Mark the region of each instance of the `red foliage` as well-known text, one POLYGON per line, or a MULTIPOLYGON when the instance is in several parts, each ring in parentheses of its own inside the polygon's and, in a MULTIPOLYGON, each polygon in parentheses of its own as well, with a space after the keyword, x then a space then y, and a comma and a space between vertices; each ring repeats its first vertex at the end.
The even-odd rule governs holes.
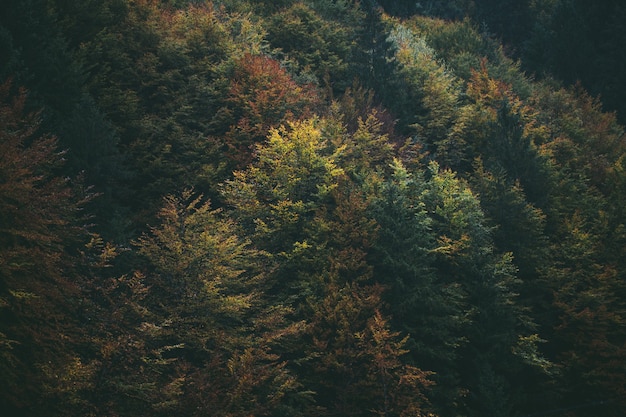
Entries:
POLYGON ((276 60, 263 56, 245 54, 236 64, 235 72, 231 80, 226 111, 233 117, 233 122, 225 138, 229 158, 236 163, 237 168, 243 168, 251 161, 253 144, 264 141, 271 127, 276 127, 289 121, 301 120, 311 116, 315 111, 321 102, 319 95, 313 85, 299 85, 276 60))

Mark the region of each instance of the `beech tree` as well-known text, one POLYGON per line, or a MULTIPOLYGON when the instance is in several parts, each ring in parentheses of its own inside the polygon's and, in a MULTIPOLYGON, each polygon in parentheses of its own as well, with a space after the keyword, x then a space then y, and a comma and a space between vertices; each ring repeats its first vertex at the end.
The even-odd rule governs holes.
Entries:
POLYGON ((318 239, 312 231, 317 227, 327 231, 320 223, 325 204, 330 201, 332 190, 336 188, 343 171, 337 164, 340 153, 332 147, 328 139, 323 136, 321 126, 323 122, 317 119, 310 119, 300 122, 295 122, 271 131, 266 144, 257 146, 257 159, 244 171, 235 172, 233 180, 226 181, 223 188, 224 199, 234 210, 232 214, 258 248, 268 252, 277 266, 270 278, 275 288, 271 291, 302 301, 311 289, 310 272, 319 271, 318 261, 324 258, 324 233, 318 239))
POLYGON ((277 127, 290 121, 311 117, 320 103, 313 85, 298 85, 277 61, 265 56, 246 54, 237 61, 231 80, 225 107, 221 107, 219 117, 229 126, 224 138, 227 155, 233 160, 235 169, 244 169, 251 161, 255 145, 263 141, 271 128, 277 127))
POLYGON ((101 359, 109 369, 108 384, 120 397, 113 405, 123 413, 131 412, 146 415, 169 415, 173 412, 191 415, 204 415, 208 412, 217 416, 272 415, 287 405, 289 396, 298 392, 298 383, 276 351, 282 339, 298 333, 299 324, 285 321, 290 308, 268 303, 261 291, 265 288, 261 255, 249 246, 249 242, 238 237, 235 224, 190 191, 184 191, 180 197, 166 197, 159 215, 160 223, 136 241, 138 251, 146 260, 144 269, 122 278, 121 291, 125 287, 131 290, 130 310, 123 316, 135 318, 126 325, 132 329, 131 333, 112 333, 106 349, 107 353, 101 359), (138 412, 142 404, 148 408, 138 412))

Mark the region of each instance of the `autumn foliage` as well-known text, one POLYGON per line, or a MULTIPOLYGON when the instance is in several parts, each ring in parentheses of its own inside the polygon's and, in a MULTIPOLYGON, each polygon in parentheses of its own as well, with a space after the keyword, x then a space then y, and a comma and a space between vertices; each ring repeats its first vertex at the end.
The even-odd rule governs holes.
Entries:
POLYGON ((443 2, 99 0, 9 0, 0 4, 0 411, 6 416, 431 417, 501 417, 552 415, 621 417, 626 406, 626 147, 622 113, 604 112, 608 105, 619 110, 612 89, 589 82, 616 83, 619 55, 595 46, 609 32, 608 50, 619 43, 619 5, 587 6, 576 0, 496 2, 484 0, 443 2), (583 50, 590 61, 579 67, 581 83, 561 63, 578 61, 583 50), (580 51, 559 59, 570 27, 580 51), (506 22, 527 27, 526 36, 506 22), (544 51, 555 52, 542 66, 544 51), (615 25, 599 28, 603 17, 615 25), (594 94, 611 90, 609 99, 594 94))

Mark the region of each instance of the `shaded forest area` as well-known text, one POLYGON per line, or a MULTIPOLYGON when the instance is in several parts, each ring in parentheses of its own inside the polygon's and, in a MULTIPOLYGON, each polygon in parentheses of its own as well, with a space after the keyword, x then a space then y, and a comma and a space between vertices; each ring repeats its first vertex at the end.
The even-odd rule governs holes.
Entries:
POLYGON ((624 133, 626 6, 617 1, 547 0, 520 1, 226 0, 8 0, 0 3, 0 408, 3 416, 386 416, 472 417, 589 416, 621 417, 626 409, 626 140, 624 133))

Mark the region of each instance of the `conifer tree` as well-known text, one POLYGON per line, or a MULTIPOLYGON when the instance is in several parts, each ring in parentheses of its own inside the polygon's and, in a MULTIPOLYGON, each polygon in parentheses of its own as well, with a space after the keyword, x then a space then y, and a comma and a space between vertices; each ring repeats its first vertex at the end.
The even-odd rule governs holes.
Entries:
POLYGON ((275 14, 267 22, 267 39, 272 47, 278 48, 285 57, 286 61, 292 65, 295 73, 310 77, 319 85, 326 83, 331 92, 341 92, 347 85, 343 85, 347 77, 348 64, 351 53, 351 46, 353 34, 349 32, 350 26, 345 27, 337 22, 323 18, 304 2, 297 2, 275 14))
POLYGON ((457 368, 460 374, 460 386, 468 391, 462 402, 468 415, 506 415, 524 406, 526 388, 516 383, 516 373, 531 369, 541 370, 550 368, 550 363, 537 354, 537 344, 540 340, 535 335, 533 322, 518 303, 516 291, 520 283, 510 253, 498 253, 494 250, 491 231, 487 224, 478 199, 464 182, 456 178, 451 171, 440 170, 434 162, 429 167, 432 176, 422 198, 427 210, 434 218, 432 228, 437 237, 438 245, 435 251, 434 265, 438 276, 445 282, 459 285, 464 294, 463 311, 469 321, 462 334, 466 341, 460 350, 457 368))
POLYGON ((422 174, 409 172, 397 159, 393 164, 393 175, 383 183, 370 209, 379 226, 376 242, 370 255, 376 281, 385 286, 386 290, 383 296, 389 309, 395 329, 400 329, 409 336, 406 345, 409 351, 407 355, 415 365, 435 372, 432 378, 437 383, 432 392, 433 403, 437 403, 444 398, 454 398, 458 385, 456 366, 459 348, 463 341, 463 326, 468 324, 463 317, 463 296, 459 283, 444 281, 436 275, 433 253, 439 248, 432 227, 432 220, 422 199, 427 186, 422 174))

